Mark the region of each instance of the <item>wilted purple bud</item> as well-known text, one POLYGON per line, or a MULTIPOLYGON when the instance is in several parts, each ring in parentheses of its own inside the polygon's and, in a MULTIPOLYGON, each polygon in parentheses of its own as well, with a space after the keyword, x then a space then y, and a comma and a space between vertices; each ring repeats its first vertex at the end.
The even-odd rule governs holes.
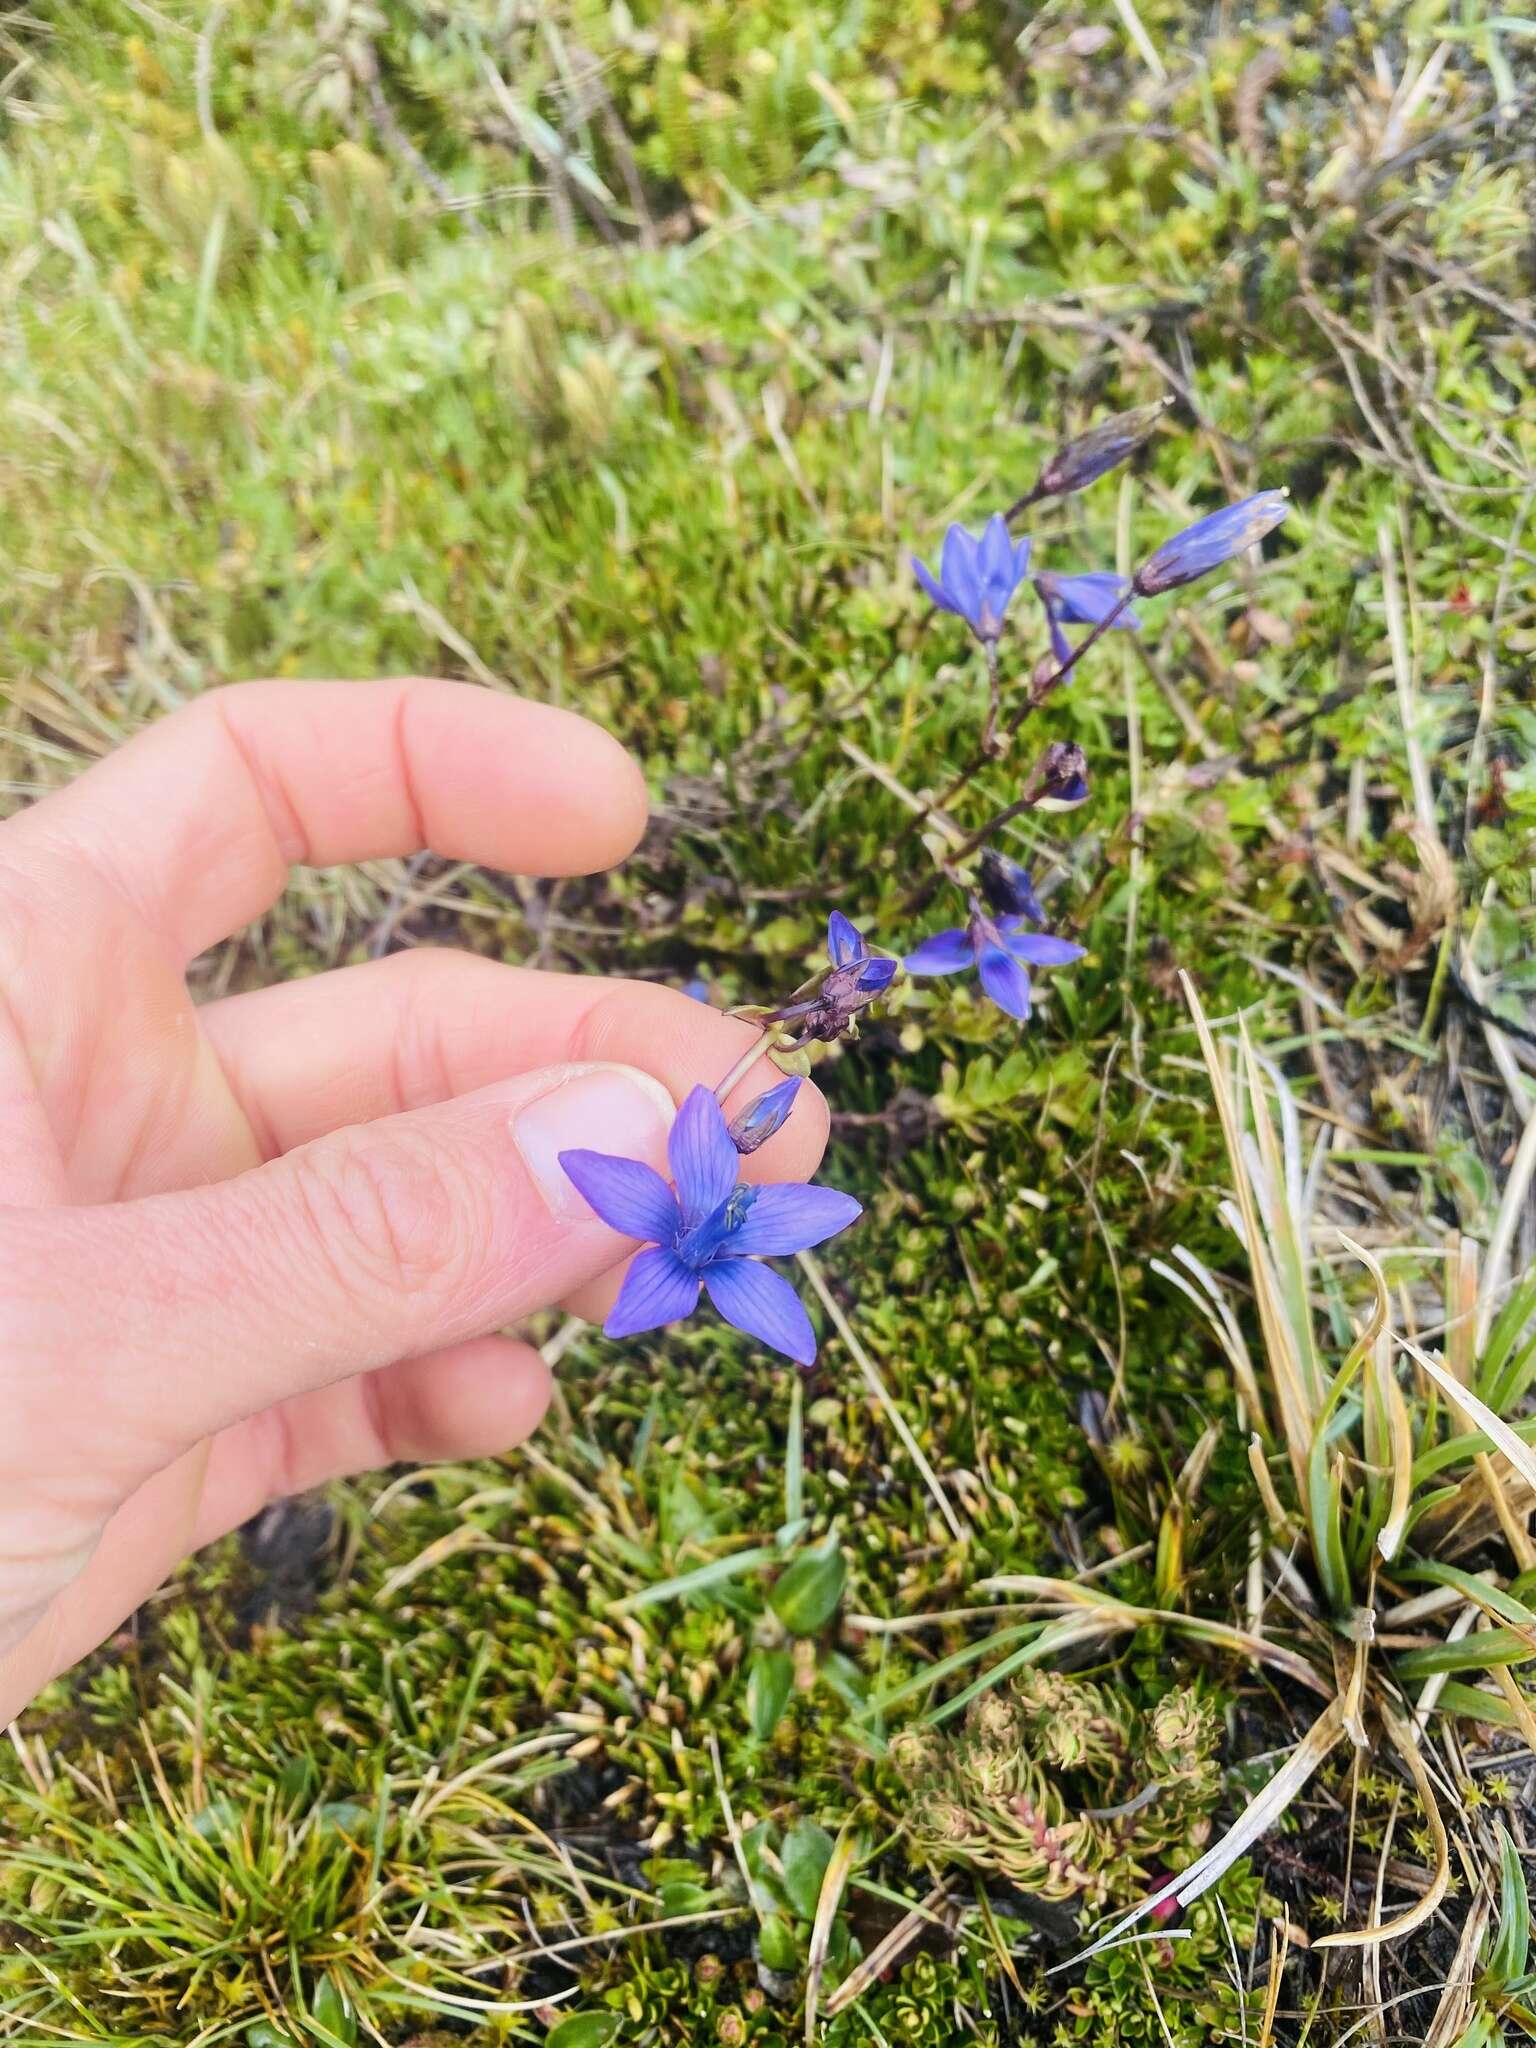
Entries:
POLYGON ((898 961, 882 956, 868 956, 855 959, 829 970, 815 996, 770 1013, 765 1021, 798 1023, 797 1044, 819 1039, 828 1043, 842 1036, 856 1016, 888 988, 897 971, 898 961))
POLYGON ((1257 542, 1282 522, 1289 508, 1287 494, 1279 489, 1262 492, 1214 512, 1165 542, 1138 571, 1133 584, 1138 595, 1149 596, 1189 583, 1216 569, 1257 542))
POLYGON ((788 1077, 756 1098, 729 1124, 729 1133, 738 1154, 747 1155, 756 1151, 782 1128, 790 1116, 801 1081, 800 1077, 788 1077))
POLYGON ((946 533, 937 577, 915 556, 910 561, 920 586, 937 607, 962 617, 982 642, 997 641, 1009 603, 1027 573, 1031 544, 1027 537, 1015 545, 1010 539, 1003 515, 993 515, 979 538, 958 524, 951 524, 946 533))
POLYGON ((1086 757, 1082 748, 1074 743, 1053 742, 1045 750, 1032 774, 1029 786, 1036 803, 1047 804, 1063 809, 1075 808, 1087 800, 1090 793, 1086 757))
POLYGON ((1045 924, 1045 916, 1030 875, 1023 867, 988 847, 982 853, 979 866, 979 884, 983 895, 990 908, 1001 916, 1023 917, 1036 926, 1045 924))
POLYGON ((1030 496, 1035 500, 1078 492, 1130 457, 1150 436, 1165 412, 1167 400, 1114 416, 1063 446, 1046 462, 1030 496))

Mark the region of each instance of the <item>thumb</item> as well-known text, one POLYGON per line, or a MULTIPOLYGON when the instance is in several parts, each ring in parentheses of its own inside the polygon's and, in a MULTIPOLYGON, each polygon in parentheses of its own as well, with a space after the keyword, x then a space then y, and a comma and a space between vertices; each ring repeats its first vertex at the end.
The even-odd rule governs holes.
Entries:
POLYGON ((621 1260, 631 1243, 597 1219, 566 1178, 557 1157, 564 1148, 590 1147, 663 1165, 674 1100, 661 1082, 629 1066, 575 1065, 541 1071, 423 1110, 337 1131, 224 1183, 118 1205, 9 1213, 0 1236, 0 1276, 15 1334, 91 1429, 106 1423, 130 1458, 141 1451, 158 1464, 185 1445, 290 1396, 491 1330, 559 1300, 621 1260))

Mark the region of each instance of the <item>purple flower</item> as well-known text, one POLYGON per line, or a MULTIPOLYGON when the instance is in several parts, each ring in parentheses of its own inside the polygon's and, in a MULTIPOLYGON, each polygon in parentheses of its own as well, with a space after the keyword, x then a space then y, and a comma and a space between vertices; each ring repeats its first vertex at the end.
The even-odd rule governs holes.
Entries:
MULTIPOLYGON (((1055 613, 1064 624, 1103 625, 1131 593, 1130 580, 1108 572, 1091 572, 1068 576, 1043 571, 1033 579, 1035 589, 1049 612, 1055 613)), ((1138 630, 1141 622, 1132 608, 1127 604, 1114 619, 1115 626, 1138 630)))
POLYGON ((1028 870, 988 847, 982 853, 979 866, 979 879, 982 892, 992 910, 1000 915, 1024 919, 1036 926, 1045 923, 1045 915, 1028 870))
POLYGON ((862 1212, 861 1203, 838 1190, 797 1183, 750 1186, 738 1180, 738 1155, 719 1104, 707 1087, 693 1088, 674 1120, 668 1145, 673 1187, 644 1162, 587 1150, 566 1150, 559 1157, 566 1174, 602 1220, 623 1234, 648 1243, 632 1260, 603 1331, 615 1339, 654 1329, 694 1313, 702 1287, 724 1320, 807 1367, 815 1360, 817 1339, 795 1290, 759 1258, 789 1255, 822 1242, 852 1224, 862 1212))
POLYGON ((831 967, 812 996, 769 1013, 767 1022, 799 1022, 796 1044, 818 1039, 829 1042, 841 1037, 856 1015, 884 992, 896 975, 898 961, 871 953, 862 935, 842 913, 834 910, 829 917, 827 944, 831 967))
POLYGON ((1200 578, 1255 544, 1283 521, 1289 508, 1287 494, 1280 490, 1268 490, 1222 508, 1169 539, 1144 563, 1133 581, 1138 595, 1152 596, 1200 578))
POLYGON ((1020 916, 989 918, 976 906, 967 927, 943 930, 928 937, 904 963, 910 974, 942 976, 978 968, 984 993, 1005 1012, 1020 1020, 1027 1020, 1031 1012, 1029 968, 1064 965, 1083 957, 1085 949, 1070 942, 1028 929, 1020 916))
POLYGON ((979 538, 958 524, 951 524, 945 536, 937 578, 915 555, 910 561, 921 588, 939 608, 962 617, 983 642, 997 641, 1009 603, 1027 573, 1031 544, 1027 537, 1014 545, 1009 536, 1005 518, 994 514, 979 538))
POLYGON ((800 1077, 791 1076, 758 1096, 729 1124, 729 1132, 738 1154, 747 1155, 757 1150, 782 1128, 790 1116, 801 1081, 800 1077))

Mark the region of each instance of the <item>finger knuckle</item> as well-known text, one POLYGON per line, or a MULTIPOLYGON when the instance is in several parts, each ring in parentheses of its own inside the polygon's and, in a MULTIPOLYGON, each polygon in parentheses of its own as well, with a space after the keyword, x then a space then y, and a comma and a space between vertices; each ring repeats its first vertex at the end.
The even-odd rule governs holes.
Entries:
POLYGON ((372 1132, 355 1136, 345 1134, 310 1153, 292 1156, 299 1202, 305 1222, 346 1293, 359 1296, 381 1292, 447 1296, 462 1285, 472 1265, 483 1198, 463 1170, 417 1137, 372 1132))

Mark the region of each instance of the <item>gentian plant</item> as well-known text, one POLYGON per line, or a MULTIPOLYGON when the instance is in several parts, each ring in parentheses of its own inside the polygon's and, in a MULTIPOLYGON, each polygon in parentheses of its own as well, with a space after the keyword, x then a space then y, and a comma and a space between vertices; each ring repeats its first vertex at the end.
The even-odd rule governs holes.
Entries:
MULTIPOLYGON (((599 1217, 644 1246, 632 1261, 604 1330, 613 1338, 640 1334, 691 1316, 705 1292, 726 1321, 805 1367, 817 1356, 809 1316, 789 1282, 762 1261, 769 1257, 799 1256, 830 1311, 834 1305, 805 1254, 862 1214, 854 1198, 827 1187, 743 1182, 738 1165, 771 1139, 791 1117, 811 1046, 857 1037, 859 1019, 905 977, 944 978, 975 971, 983 993, 1012 1020, 1030 1019, 1034 970, 1067 967, 1086 955, 1078 940, 1051 931, 1032 875, 991 843, 1003 826, 1027 811, 1064 812, 1090 800, 1088 763, 1077 744, 1053 739, 1012 801, 967 836, 945 821, 949 847, 904 901, 909 917, 946 885, 964 893, 966 920, 910 938, 910 950, 876 947, 840 909, 828 916, 826 966, 776 1006, 738 1011, 761 1026, 761 1038, 713 1091, 695 1087, 678 1114, 670 1141, 671 1184, 642 1162, 585 1150, 562 1153, 564 1169, 599 1217), (728 1124, 721 1104, 764 1056, 797 1069, 761 1092, 728 1124)), ((947 528, 934 569, 914 554, 913 575, 938 612, 963 621, 984 658, 990 701, 973 760, 914 824, 938 815, 988 762, 1005 755, 1020 725, 1058 690, 1104 633, 1141 626, 1135 604, 1209 574, 1263 539, 1286 516, 1286 495, 1268 490, 1209 514, 1164 543, 1131 575, 1035 568, 1032 537, 1012 534, 1009 523, 1030 507, 1080 490, 1132 456, 1156 429, 1164 408, 1151 405, 1106 421, 1052 454, 1029 491, 974 532, 956 523, 947 528), (1028 583, 1043 614, 1049 651, 1024 667, 1011 699, 1002 651, 1016 595, 1028 583), (1074 646, 1067 628, 1087 628, 1074 646)))

